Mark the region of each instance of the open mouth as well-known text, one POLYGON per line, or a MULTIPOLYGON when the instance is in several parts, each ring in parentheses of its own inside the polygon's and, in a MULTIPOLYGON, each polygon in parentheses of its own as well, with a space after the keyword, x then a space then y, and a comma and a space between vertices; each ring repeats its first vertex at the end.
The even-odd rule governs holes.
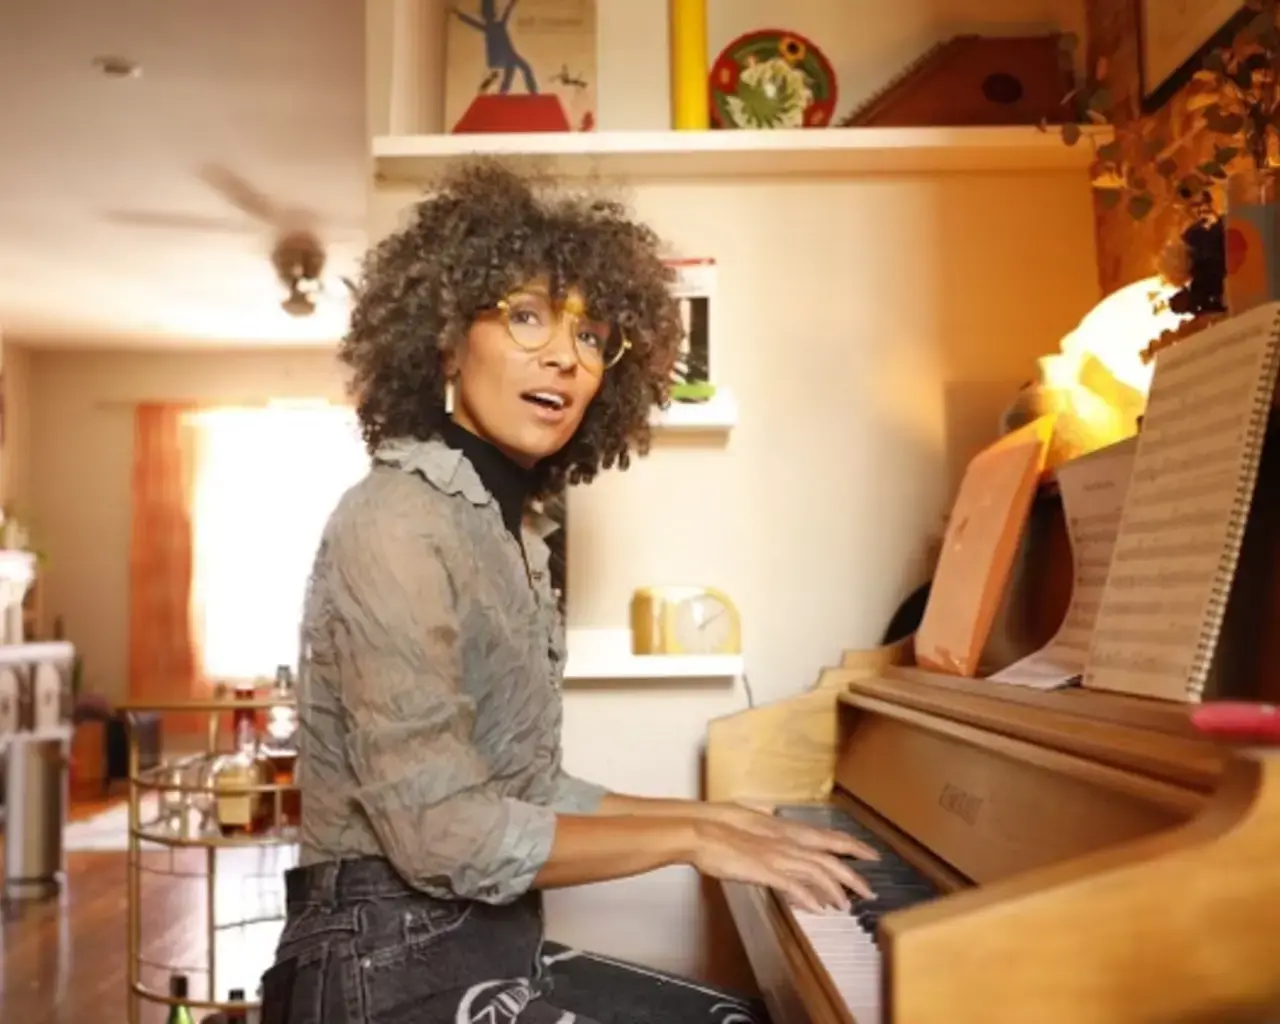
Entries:
POLYGON ((569 404, 567 397, 554 391, 539 390, 522 393, 520 397, 524 400, 541 408, 553 411, 561 411, 567 408, 569 404))

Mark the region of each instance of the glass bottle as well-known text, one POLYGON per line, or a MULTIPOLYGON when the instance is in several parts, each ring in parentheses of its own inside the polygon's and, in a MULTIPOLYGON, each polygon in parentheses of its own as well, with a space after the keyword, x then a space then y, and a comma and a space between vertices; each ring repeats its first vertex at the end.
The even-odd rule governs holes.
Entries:
MULTIPOLYGON (((225 1024, 246 1024, 248 1017, 245 1009, 236 1007, 227 1010, 223 1016, 225 1024)), ((229 991, 229 1003, 245 1003, 245 989, 235 988, 229 991)))
POLYGON ((241 718, 236 722, 235 751, 220 756, 211 769, 215 799, 215 813, 219 830, 225 836, 231 836, 261 833, 269 827, 272 815, 270 794, 250 789, 272 783, 271 764, 260 749, 252 720, 241 718))
MULTIPOLYGON (((287 787, 280 793, 281 825, 294 826, 300 824, 301 808, 300 793, 295 787, 295 770, 297 759, 297 743, 298 721, 296 705, 277 705, 268 709, 262 744, 264 753, 271 764, 274 784, 287 787)), ((273 699, 290 700, 295 699, 295 687, 292 672, 286 664, 277 668, 273 699)))
POLYGON ((189 996, 188 979, 185 974, 172 974, 169 980, 169 993, 172 1000, 166 1019, 166 1024, 194 1024, 194 1018, 186 1002, 189 996))
MULTIPOLYGON (((251 681, 241 680, 236 682, 234 689, 234 700, 238 702, 253 702, 258 696, 255 684, 251 681)), ((248 720, 256 730, 258 726, 258 714, 255 708, 236 708, 233 713, 232 722, 232 731, 234 736, 238 728, 239 723, 243 720, 248 720)))

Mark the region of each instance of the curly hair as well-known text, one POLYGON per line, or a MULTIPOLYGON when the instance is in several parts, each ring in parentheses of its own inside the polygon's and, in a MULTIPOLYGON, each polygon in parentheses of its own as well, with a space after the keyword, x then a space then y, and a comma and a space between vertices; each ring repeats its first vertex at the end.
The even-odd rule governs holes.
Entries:
POLYGON ((463 340, 476 317, 516 289, 541 277, 558 298, 574 287, 583 295, 590 316, 622 330, 632 345, 620 362, 608 370, 575 435, 558 453, 541 461, 534 471, 534 493, 542 497, 567 483, 589 482, 603 468, 628 466, 632 450, 642 455, 649 451, 649 409, 667 403, 670 378, 684 330, 656 233, 632 219, 622 202, 569 190, 545 175, 521 174, 492 160, 465 163, 444 176, 416 206, 405 227, 376 244, 365 257, 348 331, 339 346, 339 358, 353 370, 350 383, 364 440, 371 454, 384 440, 402 437, 431 439, 445 420, 446 356, 463 340))

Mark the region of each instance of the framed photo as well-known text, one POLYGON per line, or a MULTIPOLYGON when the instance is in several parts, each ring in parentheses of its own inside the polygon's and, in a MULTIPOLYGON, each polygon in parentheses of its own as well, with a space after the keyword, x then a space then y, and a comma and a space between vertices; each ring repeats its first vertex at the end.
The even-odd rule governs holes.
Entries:
POLYGON ((679 302, 685 335, 673 377, 673 385, 716 381, 712 325, 716 288, 717 265, 714 258, 673 258, 665 261, 674 273, 672 292, 679 302))
POLYGON ((1254 14, 1242 0, 1138 0, 1138 10, 1141 88, 1143 112, 1150 113, 1162 107, 1192 76, 1209 50, 1230 40, 1254 14))

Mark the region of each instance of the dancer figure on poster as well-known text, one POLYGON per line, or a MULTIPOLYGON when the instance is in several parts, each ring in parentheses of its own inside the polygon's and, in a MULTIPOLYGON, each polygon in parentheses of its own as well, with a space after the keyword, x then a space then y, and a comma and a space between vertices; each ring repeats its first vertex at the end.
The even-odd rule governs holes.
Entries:
MULTIPOLYGON (((485 45, 485 59, 491 74, 500 72, 502 77, 498 92, 503 95, 509 94, 516 72, 521 75, 527 94, 536 95, 539 90, 530 64, 517 52, 510 36, 508 21, 518 0, 509 0, 501 15, 497 14, 496 0, 481 0, 478 18, 461 12, 456 6, 451 8, 454 15, 466 25, 483 33, 485 45)), ((485 81, 491 81, 492 74, 485 81)))

